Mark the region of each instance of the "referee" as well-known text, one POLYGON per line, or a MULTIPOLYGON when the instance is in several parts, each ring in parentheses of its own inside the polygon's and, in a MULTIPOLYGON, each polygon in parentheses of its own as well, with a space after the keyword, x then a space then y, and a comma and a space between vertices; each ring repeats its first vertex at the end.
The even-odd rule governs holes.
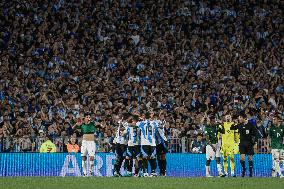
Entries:
POLYGON ((239 124, 236 125, 232 125, 230 129, 233 130, 238 130, 238 131, 240 135, 240 139, 239 150, 241 155, 240 157, 240 161, 242 168, 242 177, 244 177, 246 172, 245 163, 245 155, 248 155, 249 165, 249 176, 252 177, 253 175, 253 161, 252 157, 254 154, 254 146, 258 145, 257 144, 256 136, 257 134, 257 129, 255 126, 248 122, 247 116, 244 114, 240 114, 238 120, 239 120, 239 124))

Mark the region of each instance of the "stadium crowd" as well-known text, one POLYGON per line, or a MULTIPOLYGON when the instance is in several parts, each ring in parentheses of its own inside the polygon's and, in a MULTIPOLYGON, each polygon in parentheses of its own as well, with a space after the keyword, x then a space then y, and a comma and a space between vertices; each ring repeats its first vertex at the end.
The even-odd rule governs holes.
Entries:
POLYGON ((259 138, 265 137, 265 129, 272 115, 284 119, 284 83, 283 66, 284 62, 283 11, 283 2, 276 0, 258 2, 254 0, 213 1, 197 0, 79 0, 44 0, 40 1, 34 0, 12 1, 0 1, 0 138, 2 151, 38 151, 40 142, 46 135, 54 139, 54 143, 67 143, 70 137, 80 137, 79 133, 71 127, 84 111, 92 111, 92 117, 103 127, 97 131, 100 151, 110 151, 110 144, 113 139, 119 117, 123 113, 129 112, 162 111, 166 120, 170 138, 193 138, 203 132, 204 127, 200 120, 205 114, 215 114, 219 120, 227 113, 234 115, 243 110, 259 127, 259 138))

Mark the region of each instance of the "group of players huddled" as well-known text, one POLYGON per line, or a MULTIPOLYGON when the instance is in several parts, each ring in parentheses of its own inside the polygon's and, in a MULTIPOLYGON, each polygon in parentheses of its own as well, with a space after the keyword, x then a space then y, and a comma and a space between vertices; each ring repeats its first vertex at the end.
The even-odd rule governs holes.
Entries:
MULTIPOLYGON (((118 177, 122 176, 120 170, 124 160, 124 169, 127 173, 123 176, 136 176, 151 177, 156 176, 157 162, 160 171, 159 176, 166 176, 166 166, 167 168, 166 153, 168 152, 167 143, 167 132, 165 128, 166 123, 162 113, 158 114, 154 111, 143 114, 133 113, 126 113, 120 116, 115 138, 113 142, 116 156, 116 161, 114 167, 114 176, 118 177), (150 176, 148 173, 148 162, 150 165, 151 171, 150 176)), ((235 177, 235 167, 234 154, 241 153, 240 160, 242 171, 242 177, 246 176, 245 156, 248 155, 249 172, 249 176, 253 177, 253 160, 254 150, 257 145, 257 127, 249 120, 245 114, 240 114, 237 119, 233 120, 230 114, 225 115, 224 120, 219 120, 213 115, 209 115, 205 114, 202 121, 205 126, 206 146, 206 177, 212 177, 210 173, 210 165, 211 161, 216 159, 218 174, 221 178, 229 176, 235 177), (230 158, 230 175, 228 172, 228 161, 230 158), (221 164, 221 153, 223 158, 223 167, 221 164)), ((95 145, 94 138, 94 134, 98 126, 91 121, 90 113, 85 113, 84 120, 79 119, 74 127, 80 128, 83 135, 81 150, 83 171, 85 176, 88 172, 86 166, 87 154, 90 158, 90 167, 89 174, 92 174, 94 163, 95 145)), ((277 117, 274 117, 271 125, 268 129, 268 135, 271 140, 271 149, 273 166, 272 167, 272 177, 283 177, 280 168, 280 162, 284 157, 283 142, 284 132, 284 128, 279 122, 277 117)))
POLYGON ((141 176, 145 177, 150 176, 157 176, 156 170, 157 166, 157 161, 159 168, 160 172, 160 176, 166 176, 166 154, 168 150, 167 147, 167 139, 165 129, 165 121, 161 117, 163 116, 157 114, 153 112, 149 112, 141 115, 135 114, 124 114, 123 119, 119 121, 119 125, 117 129, 116 136, 114 140, 115 145, 116 161, 114 168, 114 176, 118 177, 121 176, 120 171, 122 164, 123 160, 125 160, 124 165, 126 172, 126 176, 132 176, 132 172, 133 162, 135 168, 134 172, 134 176, 141 176), (148 163, 150 164, 151 170, 151 175, 148 174, 148 163))

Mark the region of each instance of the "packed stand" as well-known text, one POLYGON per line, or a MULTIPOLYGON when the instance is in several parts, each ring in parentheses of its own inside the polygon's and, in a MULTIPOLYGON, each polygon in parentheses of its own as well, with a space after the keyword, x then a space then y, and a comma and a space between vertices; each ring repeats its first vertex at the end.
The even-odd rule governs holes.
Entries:
POLYGON ((48 135, 59 146, 58 151, 66 150, 65 146, 71 137, 76 138, 80 136, 78 131, 71 128, 82 112, 91 111, 93 118, 103 126, 97 133, 99 151, 111 151, 111 144, 119 115, 126 112, 143 112, 152 109, 164 112, 170 139, 178 138, 184 140, 202 135, 204 127, 200 120, 204 114, 215 114, 220 119, 229 112, 233 115, 243 111, 256 120, 261 138, 266 137, 265 130, 272 115, 284 118, 284 84, 283 66, 284 62, 283 13, 280 0, 258 2, 238 0, 234 1, 138 0, 110 0, 98 1, 86 0, 74 1, 55 0, 35 1, 24 0, 20 2, 12 1, 0 1, 0 127, 1 151, 39 151, 40 145, 48 135))

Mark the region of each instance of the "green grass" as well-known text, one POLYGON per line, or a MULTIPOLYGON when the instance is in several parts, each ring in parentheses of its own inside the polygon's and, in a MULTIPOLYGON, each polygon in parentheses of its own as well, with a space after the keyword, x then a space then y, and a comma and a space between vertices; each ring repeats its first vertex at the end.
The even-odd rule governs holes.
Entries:
POLYGON ((178 188, 183 189, 204 189, 202 188, 217 189, 221 188, 230 189, 268 189, 284 189, 284 179, 276 178, 158 178, 124 178, 88 177, 84 178, 80 177, 15 177, 9 177, 3 178, 3 176, 0 180, 0 189, 13 189, 17 188, 26 189, 60 189, 64 188, 71 189, 139 189, 149 189, 153 188, 158 189, 174 189, 178 188))

